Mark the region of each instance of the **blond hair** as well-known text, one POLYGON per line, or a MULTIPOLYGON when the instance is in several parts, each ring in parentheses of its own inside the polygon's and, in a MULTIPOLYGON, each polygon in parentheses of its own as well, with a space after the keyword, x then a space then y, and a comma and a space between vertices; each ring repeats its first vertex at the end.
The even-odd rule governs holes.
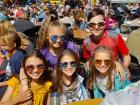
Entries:
POLYGON ((98 76, 99 72, 95 67, 94 62, 93 64, 93 60, 95 60, 95 55, 100 52, 105 52, 109 54, 110 55, 111 65, 108 71, 107 70, 108 82, 107 87, 109 90, 112 89, 113 84, 112 77, 112 71, 114 70, 115 66, 113 56, 111 49, 105 46, 98 46, 94 51, 92 54, 92 56, 90 58, 90 62, 89 67, 90 65, 90 71, 88 81, 88 88, 91 89, 93 88, 94 82, 96 85, 96 79, 98 76))
POLYGON ((7 32, 10 31, 16 32, 16 30, 13 24, 9 21, 5 20, 6 21, 0 21, 0 33, 2 34, 7 32))
POLYGON ((37 40, 37 48, 41 49, 42 48, 47 47, 49 44, 47 40, 48 33, 53 30, 53 27, 60 27, 63 31, 64 29, 64 34, 66 31, 66 29, 64 25, 58 21, 57 20, 55 21, 51 21, 51 19, 49 18, 47 19, 46 20, 41 27, 39 31, 39 36, 37 40))
POLYGON ((0 36, 0 41, 1 43, 10 45, 11 44, 16 44, 16 48, 15 46, 16 49, 20 48, 21 44, 21 39, 17 33, 18 32, 12 32, 8 31, 10 32, 6 32, 1 35, 0 36))

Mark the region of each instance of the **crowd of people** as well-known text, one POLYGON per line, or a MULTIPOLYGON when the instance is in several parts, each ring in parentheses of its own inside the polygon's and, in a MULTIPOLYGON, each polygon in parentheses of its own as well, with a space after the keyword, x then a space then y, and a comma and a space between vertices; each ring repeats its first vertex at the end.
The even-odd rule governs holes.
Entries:
MULTIPOLYGON (((125 87, 135 87, 140 82, 134 83, 131 81, 132 75, 130 69, 130 65, 132 62, 132 54, 139 60, 137 57, 138 54, 130 53, 130 49, 126 44, 121 34, 123 25, 122 24, 129 20, 140 18, 140 4, 128 4, 127 6, 121 5, 115 5, 108 3, 99 3, 93 7, 88 4, 83 5, 81 0, 76 0, 73 3, 72 0, 66 0, 62 5, 53 4, 53 5, 48 2, 43 2, 36 4, 29 3, 23 6, 19 4, 7 5, 3 3, 0 8, 2 14, 0 17, 0 91, 3 95, 0 101, 0 105, 13 105, 17 104, 32 105, 52 105, 51 94, 54 93, 59 93, 60 102, 58 104, 62 105, 82 100, 108 97, 113 94, 125 90, 125 87), (75 39, 73 30, 81 30, 91 34, 83 40, 82 45, 77 45, 79 44, 75 39), (4 92, 3 88, 6 89, 4 92)), ((140 86, 136 88, 139 91, 140 86)), ((111 105, 109 104, 102 104, 105 105, 111 105)), ((129 44, 133 46, 133 43, 129 44)))

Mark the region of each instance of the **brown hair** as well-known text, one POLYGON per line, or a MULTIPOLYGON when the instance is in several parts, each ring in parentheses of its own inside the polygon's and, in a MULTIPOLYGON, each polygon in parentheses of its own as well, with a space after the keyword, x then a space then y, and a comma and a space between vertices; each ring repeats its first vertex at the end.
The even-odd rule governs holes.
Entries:
POLYGON ((64 34, 66 31, 66 29, 64 25, 58 21, 57 20, 55 21, 51 21, 51 18, 48 18, 48 20, 47 18, 41 27, 39 31, 39 36, 37 40, 37 47, 40 49, 48 46, 49 44, 47 39, 48 33, 51 32, 49 31, 54 29, 51 27, 59 27, 64 30, 64 34))
POLYGON ((99 72, 95 67, 94 63, 93 62, 95 58, 95 55, 99 52, 106 52, 110 54, 111 64, 110 68, 109 69, 108 71, 107 69, 108 82, 108 86, 107 86, 109 90, 112 89, 113 82, 112 81, 112 71, 114 70, 115 66, 113 56, 111 49, 107 48, 109 47, 102 46, 98 46, 94 51, 91 57, 90 58, 90 62, 89 67, 90 65, 90 71, 88 81, 88 87, 89 89, 93 89, 93 84, 95 83, 96 85, 96 79, 98 76, 99 72))
MULTIPOLYGON (((40 79, 39 78, 40 83, 48 81, 51 81, 51 76, 50 72, 48 68, 48 65, 44 57, 40 52, 41 51, 35 50, 33 52, 25 56, 23 60, 23 67, 25 71, 25 66, 25 65, 28 58, 32 57, 36 57, 42 60, 45 66, 46 66, 45 70, 40 79)), ((25 72, 27 76, 28 76, 26 72, 26 70, 25 72)))
POLYGON ((104 18, 105 14, 104 11, 102 9, 96 8, 94 9, 92 10, 94 11, 89 12, 87 19, 88 22, 94 17, 98 15, 102 15, 104 18))
POLYGON ((15 46, 16 49, 20 48, 21 44, 21 39, 17 33, 18 32, 12 32, 8 31, 10 32, 6 32, 1 35, 0 36, 0 41, 5 44, 16 44, 16 48, 15 46))
POLYGON ((56 75, 56 79, 54 83, 54 87, 55 85, 54 90, 54 91, 63 92, 62 77, 62 69, 61 71, 59 64, 60 66, 61 58, 62 60, 63 56, 68 55, 72 56, 77 63, 78 66, 77 67, 75 72, 72 76, 72 83, 74 83, 76 81, 77 77, 77 73, 81 72, 80 71, 80 61, 78 55, 77 57, 77 53, 76 55, 72 50, 68 49, 66 50, 64 50, 58 58, 57 67, 56 75))

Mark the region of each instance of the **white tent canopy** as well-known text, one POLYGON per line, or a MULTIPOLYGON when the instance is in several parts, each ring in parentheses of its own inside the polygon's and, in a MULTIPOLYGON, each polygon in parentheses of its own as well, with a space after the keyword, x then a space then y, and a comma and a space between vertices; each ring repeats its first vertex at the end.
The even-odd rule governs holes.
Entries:
POLYGON ((110 0, 111 3, 140 3, 140 0, 110 0))

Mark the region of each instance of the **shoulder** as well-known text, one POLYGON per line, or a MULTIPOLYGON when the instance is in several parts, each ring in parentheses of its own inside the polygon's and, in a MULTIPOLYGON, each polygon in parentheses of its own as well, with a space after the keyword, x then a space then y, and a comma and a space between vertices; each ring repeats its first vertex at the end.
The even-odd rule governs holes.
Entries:
POLYGON ((77 79, 79 83, 83 83, 84 78, 78 74, 77 75, 77 79))
POLYGON ((42 48, 41 50, 40 48, 40 52, 44 55, 47 55, 49 52, 50 51, 46 48, 42 48))
POLYGON ((46 89, 46 90, 50 91, 52 86, 52 82, 50 81, 45 82, 45 85, 44 85, 46 89))
POLYGON ((75 43, 70 41, 66 41, 64 44, 64 48, 67 49, 69 49, 73 51, 78 54, 78 49, 75 43))
POLYGON ((90 39, 91 36, 92 35, 89 36, 85 38, 83 42, 86 43, 90 41, 91 41, 91 37, 90 39))
POLYGON ((15 53, 14 55, 16 56, 19 55, 24 55, 22 56, 26 55, 26 52, 24 50, 20 49, 18 49, 15 53))
POLYGON ((12 56, 10 59, 10 60, 14 59, 14 60, 18 59, 17 60, 23 59, 26 54, 27 53, 23 50, 17 50, 12 56))
POLYGON ((45 84, 45 86, 50 87, 52 86, 52 82, 51 81, 47 81, 45 84))
POLYGON ((20 82, 17 76, 12 76, 6 83, 8 84, 6 85, 13 87, 13 88, 18 86, 20 83, 20 82))
POLYGON ((75 45, 74 42, 70 41, 65 41, 65 43, 64 44, 68 46, 74 46, 75 45))

